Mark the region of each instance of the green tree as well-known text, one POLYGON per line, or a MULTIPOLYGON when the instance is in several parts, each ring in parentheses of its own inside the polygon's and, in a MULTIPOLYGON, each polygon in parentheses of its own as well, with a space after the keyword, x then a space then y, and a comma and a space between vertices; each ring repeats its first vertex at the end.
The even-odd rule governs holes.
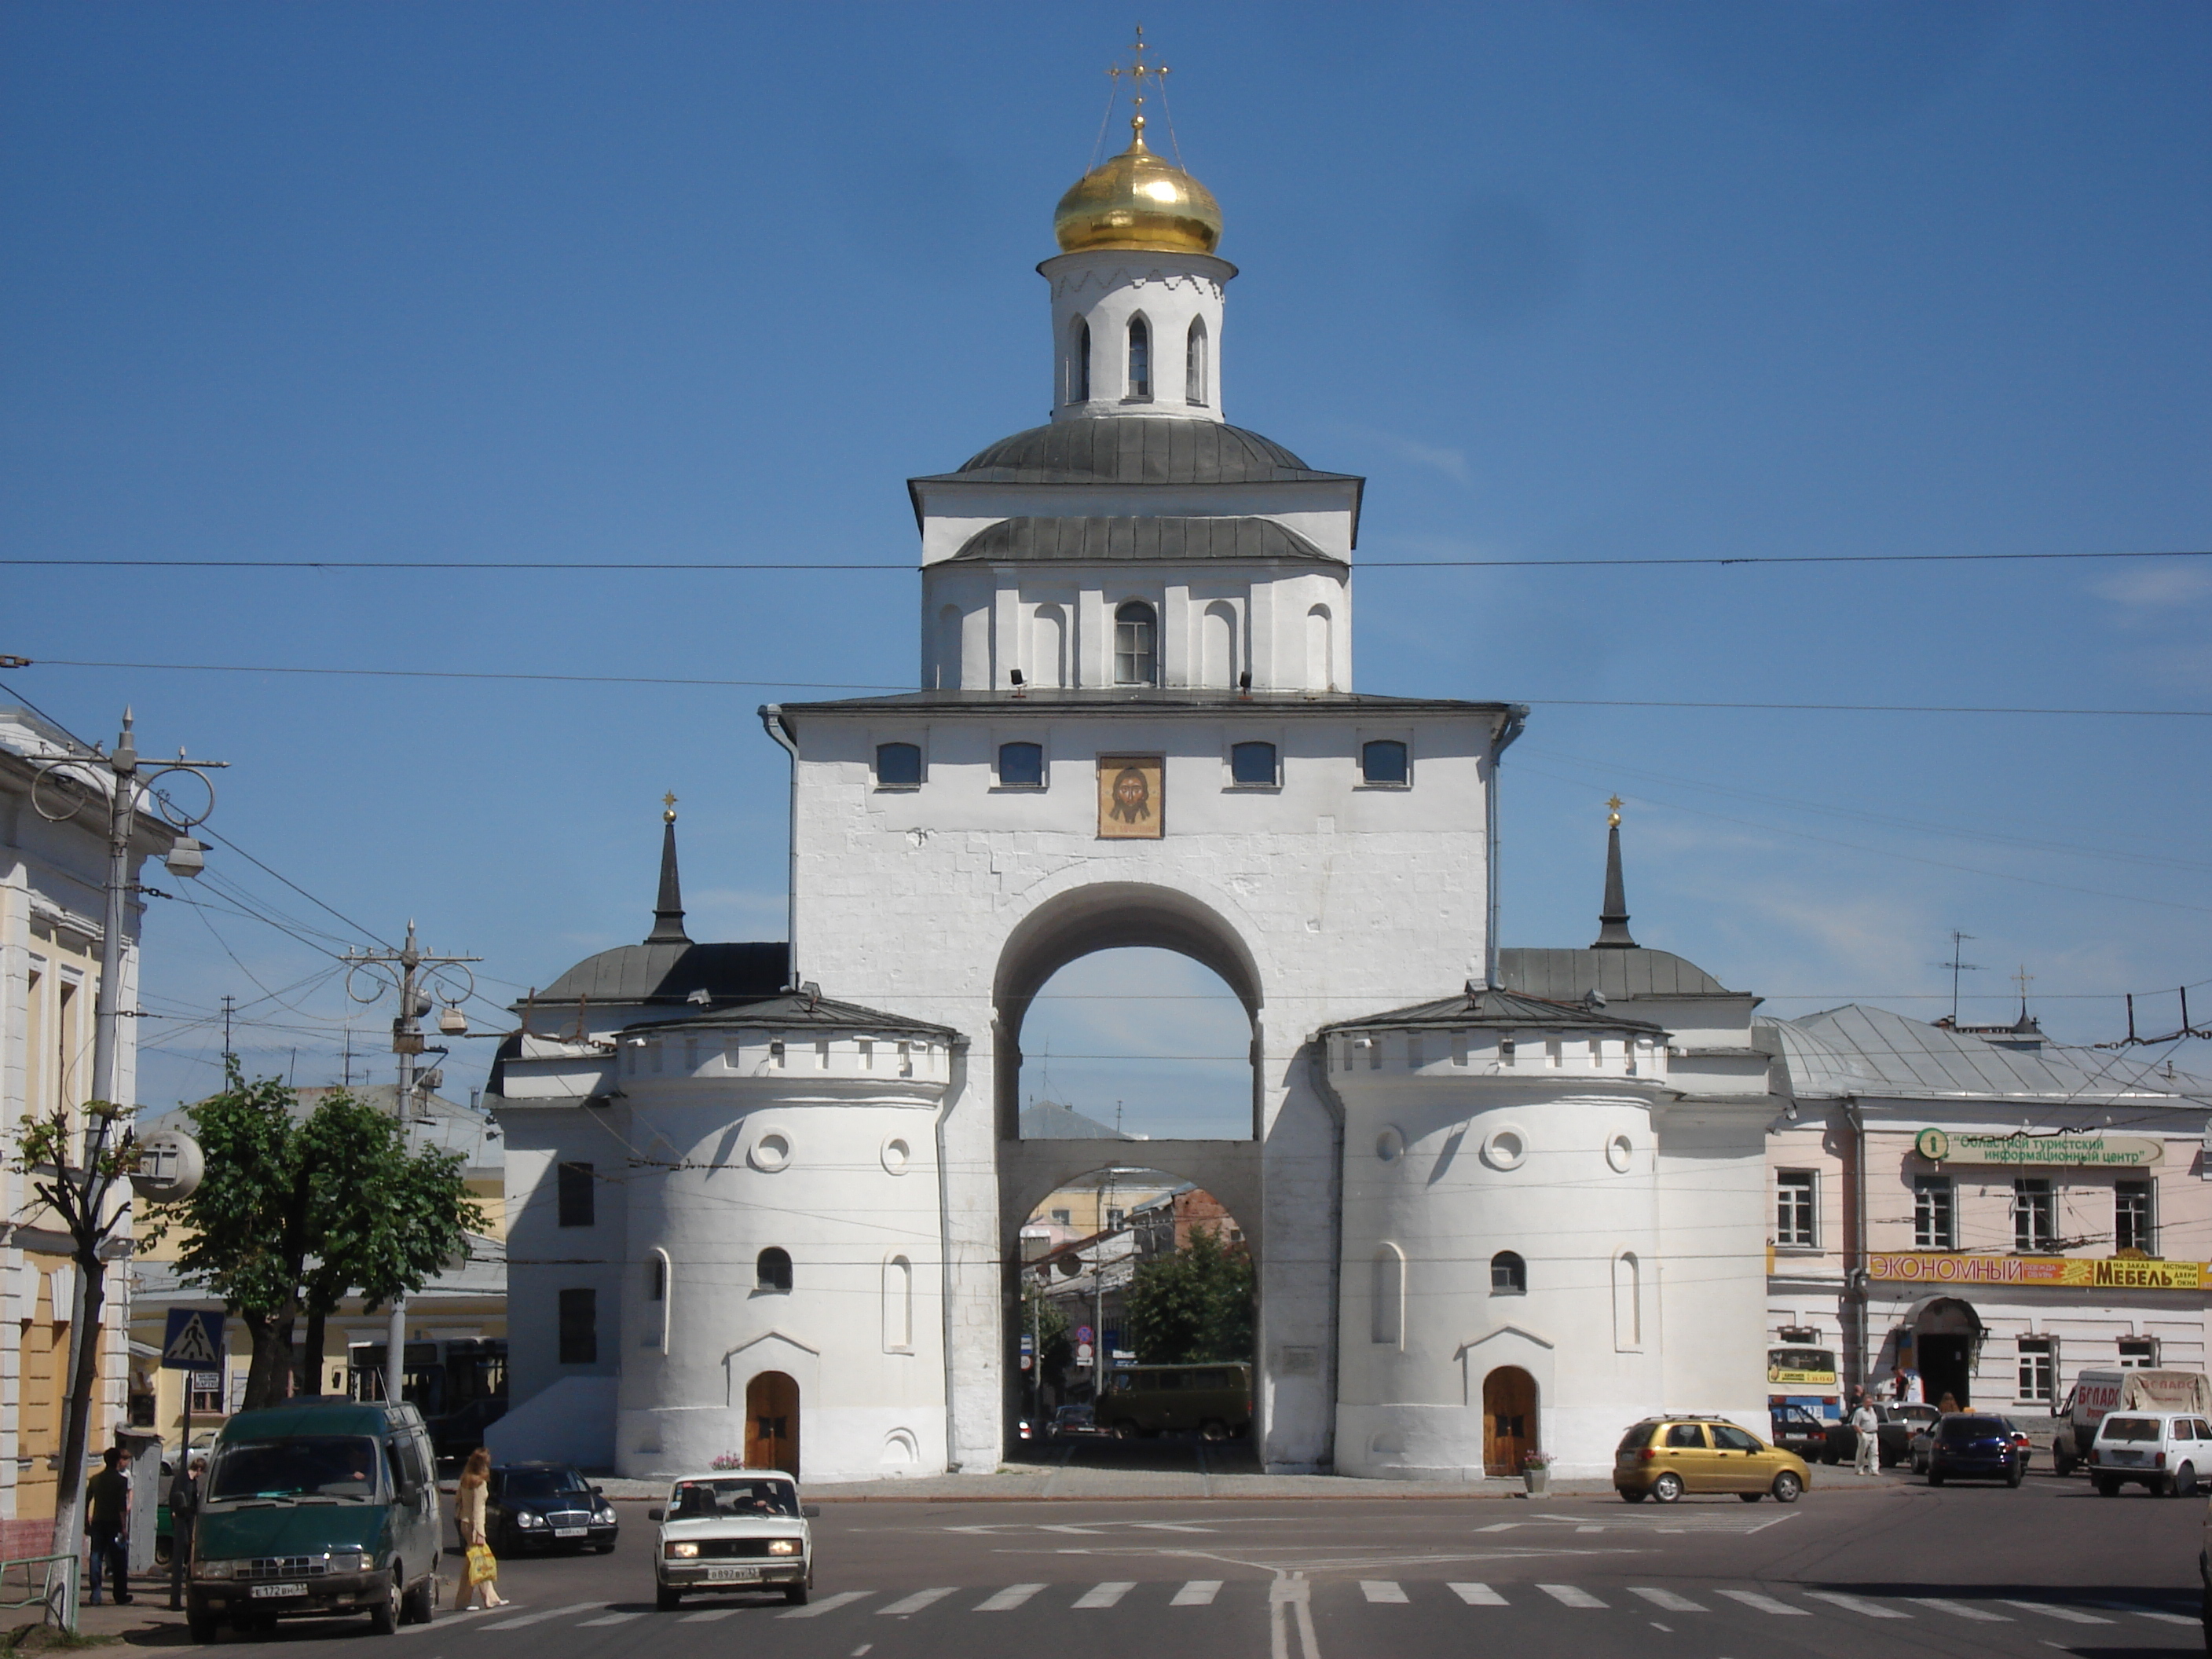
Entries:
POLYGON ((312 1392, 319 1392, 323 1321, 349 1292, 358 1292, 369 1310, 420 1287, 450 1260, 466 1255, 466 1234, 486 1224, 481 1208, 465 1192, 459 1155, 433 1147, 410 1152, 399 1121, 346 1094, 332 1094, 301 1119, 294 1091, 274 1078, 246 1083, 233 1062, 225 1090, 187 1109, 207 1164, 205 1178, 191 1198, 156 1209, 156 1226, 178 1225, 191 1236, 177 1259, 179 1276, 217 1295, 246 1325, 253 1346, 244 1405, 251 1409, 283 1398, 296 1322, 307 1318, 312 1392))
POLYGON ((1045 1286, 1024 1273, 1020 1334, 1035 1334, 1038 1337, 1034 1376, 1038 1380, 1050 1382, 1055 1389, 1074 1356, 1070 1337, 1072 1324, 1063 1305, 1045 1293, 1045 1286))
POLYGON ((1186 1247, 1138 1267, 1125 1297, 1126 1323, 1140 1364, 1163 1364, 1250 1361, 1255 1354, 1255 1271, 1250 1256, 1243 1249, 1224 1247, 1214 1229, 1194 1229, 1186 1247))

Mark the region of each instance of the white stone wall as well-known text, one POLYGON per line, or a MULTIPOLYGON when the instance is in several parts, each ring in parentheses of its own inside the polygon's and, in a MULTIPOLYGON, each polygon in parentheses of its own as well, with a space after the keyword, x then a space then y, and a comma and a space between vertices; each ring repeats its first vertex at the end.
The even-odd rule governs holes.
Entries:
POLYGON ((1038 267, 1052 286, 1054 387, 1051 398, 1055 420, 1132 413, 1200 419, 1222 420, 1220 350, 1224 284, 1237 274, 1235 266, 1212 256, 1130 250, 1096 250, 1059 255, 1038 267), (1151 396, 1133 396, 1128 379, 1127 334, 1131 319, 1142 316, 1151 328, 1151 396), (1204 369, 1203 401, 1186 398, 1186 343, 1194 323, 1203 330, 1204 369), (1080 324, 1088 324, 1091 357, 1087 400, 1079 397, 1082 378, 1076 363, 1080 324))

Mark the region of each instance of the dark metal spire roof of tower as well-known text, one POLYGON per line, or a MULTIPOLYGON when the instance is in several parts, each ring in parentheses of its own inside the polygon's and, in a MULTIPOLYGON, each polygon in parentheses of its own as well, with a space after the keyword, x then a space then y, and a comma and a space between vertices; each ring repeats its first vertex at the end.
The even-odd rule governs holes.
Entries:
POLYGON ((1620 799, 1616 795, 1609 803, 1607 857, 1603 908, 1601 914, 1601 932, 1592 949, 1638 949, 1628 928, 1629 916, 1626 904, 1620 842, 1620 799))
POLYGON ((653 927, 644 942, 648 945, 690 943, 684 925, 674 824, 677 816, 673 805, 675 798, 672 793, 666 799, 659 889, 653 927))

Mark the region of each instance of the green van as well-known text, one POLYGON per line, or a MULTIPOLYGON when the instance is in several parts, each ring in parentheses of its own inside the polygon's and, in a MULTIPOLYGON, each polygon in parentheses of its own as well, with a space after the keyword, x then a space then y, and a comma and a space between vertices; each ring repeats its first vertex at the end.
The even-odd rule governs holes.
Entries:
POLYGON ((1196 1430, 1207 1439, 1220 1440, 1249 1433, 1252 1419, 1251 1366, 1239 1363, 1123 1365, 1109 1372, 1106 1389, 1095 1404, 1095 1421, 1122 1438, 1139 1433, 1149 1438, 1168 1430, 1196 1430))
POLYGON ((225 1617, 240 1630, 269 1630, 280 1617, 366 1613, 375 1632, 391 1634, 402 1623, 428 1623, 435 1613, 442 1534, 431 1445, 419 1412, 413 1405, 312 1399, 238 1414, 219 1433, 203 1477, 202 1504, 194 1528, 186 1621, 194 1641, 211 1642, 225 1617))

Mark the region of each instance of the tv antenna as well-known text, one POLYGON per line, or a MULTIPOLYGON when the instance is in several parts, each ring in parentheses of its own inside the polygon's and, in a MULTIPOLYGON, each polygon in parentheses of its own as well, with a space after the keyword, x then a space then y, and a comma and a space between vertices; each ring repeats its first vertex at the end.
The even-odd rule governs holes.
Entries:
POLYGON ((1960 991, 1960 976, 1963 971, 1978 971, 1980 965, 1963 961, 1963 943, 1977 937, 1954 928, 1950 935, 1953 941, 1951 959, 1934 965, 1950 970, 1953 977, 1953 999, 1951 1012, 1951 1025, 1955 1028, 1959 1023, 1960 991))

